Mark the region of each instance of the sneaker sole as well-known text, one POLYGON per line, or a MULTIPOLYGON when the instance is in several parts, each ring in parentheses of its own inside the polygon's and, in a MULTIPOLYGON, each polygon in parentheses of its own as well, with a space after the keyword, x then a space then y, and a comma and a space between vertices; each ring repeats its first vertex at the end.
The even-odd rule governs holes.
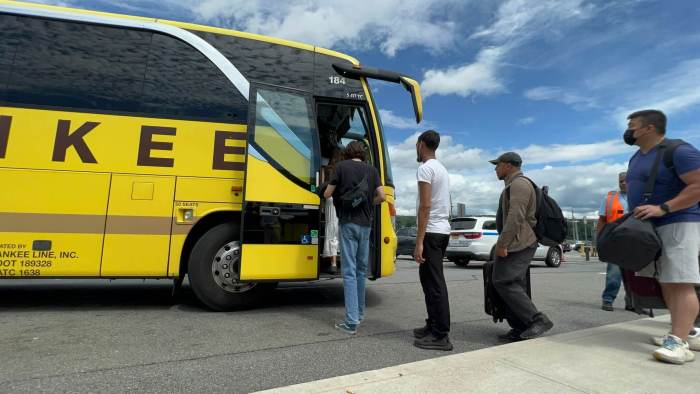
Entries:
POLYGON ((422 349, 430 350, 434 350, 449 351, 453 350, 453 345, 445 346, 437 346, 425 345, 421 345, 414 343, 414 347, 415 346, 422 349))
POLYGON ((351 335, 356 335, 357 333, 357 331, 349 331, 336 327, 335 328, 335 329, 341 332, 351 335))
MULTIPOLYGON (((651 340, 652 344, 656 345, 657 346, 662 346, 663 344, 663 337, 652 337, 651 340)), ((700 342, 698 343, 689 344, 689 349, 692 351, 700 352, 700 342)))
POLYGON ((680 360, 668 358, 664 357, 662 354, 655 352, 654 351, 653 355, 656 360, 677 365, 681 365, 694 360, 680 360))

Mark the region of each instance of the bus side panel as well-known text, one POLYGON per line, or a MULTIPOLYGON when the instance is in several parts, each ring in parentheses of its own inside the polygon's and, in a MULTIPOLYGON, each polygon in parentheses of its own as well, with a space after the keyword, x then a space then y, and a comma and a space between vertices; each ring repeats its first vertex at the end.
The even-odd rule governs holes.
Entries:
POLYGON ((110 174, 99 173, 50 171, 0 168, 0 184, 4 186, 0 197, 0 277, 25 277, 98 276, 101 256, 106 206, 110 180, 110 174))
POLYGON ((166 176, 114 175, 111 184, 101 273, 102 277, 161 277, 166 276, 172 218, 172 204, 175 186, 175 177, 166 176))
POLYGON ((381 239, 381 276, 386 277, 392 275, 395 271, 396 254, 398 239, 393 229, 393 225, 389 210, 389 204, 395 204, 393 188, 385 187, 387 201, 381 204, 381 226, 382 230, 381 239), (388 238, 389 242, 385 242, 388 238))
POLYGON ((239 218, 243 196, 243 181, 238 179, 227 179, 178 177, 175 195, 170 254, 168 269, 168 277, 179 277, 180 260, 184 245, 189 233, 197 222, 208 215, 218 212, 237 212, 239 218), (192 219, 187 221, 184 214, 188 211, 192 211, 192 219))

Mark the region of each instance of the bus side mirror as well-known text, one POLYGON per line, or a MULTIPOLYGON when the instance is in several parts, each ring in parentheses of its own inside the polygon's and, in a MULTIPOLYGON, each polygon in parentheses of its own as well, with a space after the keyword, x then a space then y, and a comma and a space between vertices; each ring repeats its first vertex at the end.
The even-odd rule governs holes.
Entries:
POLYGON ((423 114, 422 101, 420 86, 418 82, 408 77, 402 76, 400 78, 402 86, 408 91, 410 92, 412 98, 416 122, 419 123, 422 121, 423 114))

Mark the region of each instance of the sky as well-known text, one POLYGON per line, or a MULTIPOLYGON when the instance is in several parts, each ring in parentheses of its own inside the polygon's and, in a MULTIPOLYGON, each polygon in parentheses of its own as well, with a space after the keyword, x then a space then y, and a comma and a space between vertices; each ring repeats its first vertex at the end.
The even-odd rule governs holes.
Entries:
POLYGON ((668 115, 668 136, 700 145, 700 27, 696 22, 700 12, 700 2, 689 0, 629 0, 611 1, 561 0, 358 0, 348 1, 326 0, 139 0, 46 0, 42 3, 199 23, 290 39, 347 53, 369 66, 400 72, 420 81, 424 96, 424 122, 415 124, 410 97, 399 85, 371 82, 389 145, 399 214, 414 215, 417 188, 415 143, 418 133, 429 128, 439 131, 442 138, 436 155, 449 171, 453 204, 465 203, 469 214, 494 213, 503 183, 497 180, 489 160, 506 151, 517 151, 523 158, 523 171, 539 185, 546 185, 568 215, 593 217, 606 192, 617 188, 617 174, 624 169, 635 150, 622 142, 627 115, 637 109, 656 108, 668 115))

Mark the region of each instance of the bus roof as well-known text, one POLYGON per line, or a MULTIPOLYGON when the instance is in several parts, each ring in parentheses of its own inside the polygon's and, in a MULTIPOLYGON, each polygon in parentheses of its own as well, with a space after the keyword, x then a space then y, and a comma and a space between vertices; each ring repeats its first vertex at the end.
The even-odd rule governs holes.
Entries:
POLYGON ((111 13, 66 7, 6 0, 0 0, 0 5, 4 5, 25 8, 32 8, 43 9, 73 13, 100 16, 104 16, 121 19, 159 23, 170 25, 184 29, 201 31, 233 36, 301 49, 343 59, 348 61, 355 65, 360 65, 359 61, 348 55, 328 49, 315 46, 294 41, 257 34, 210 26, 153 18, 111 13))

